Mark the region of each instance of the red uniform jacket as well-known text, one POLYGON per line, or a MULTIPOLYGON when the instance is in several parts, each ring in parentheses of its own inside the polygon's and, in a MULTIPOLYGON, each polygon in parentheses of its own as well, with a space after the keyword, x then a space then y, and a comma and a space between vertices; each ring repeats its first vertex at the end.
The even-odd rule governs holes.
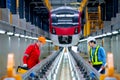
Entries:
POLYGON ((33 67, 34 66, 39 63, 39 60, 40 52, 39 48, 36 43, 34 44, 32 44, 28 46, 24 54, 23 61, 24 64, 28 64, 27 65, 29 69, 33 67))

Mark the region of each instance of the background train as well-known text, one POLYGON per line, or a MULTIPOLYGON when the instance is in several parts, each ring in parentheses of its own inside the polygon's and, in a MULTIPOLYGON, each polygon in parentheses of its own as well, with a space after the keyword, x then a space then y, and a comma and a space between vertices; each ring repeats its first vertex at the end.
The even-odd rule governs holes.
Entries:
POLYGON ((76 45, 78 43, 80 35, 81 27, 81 15, 79 11, 67 6, 62 6, 64 7, 60 7, 53 10, 51 10, 50 15, 50 33, 51 39, 55 45, 61 46, 66 47, 64 46, 69 46, 76 45))

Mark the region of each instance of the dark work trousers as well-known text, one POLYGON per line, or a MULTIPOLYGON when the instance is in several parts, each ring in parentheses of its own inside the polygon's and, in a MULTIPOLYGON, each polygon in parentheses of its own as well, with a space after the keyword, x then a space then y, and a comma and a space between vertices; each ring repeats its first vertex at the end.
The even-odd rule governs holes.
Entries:
MULTIPOLYGON (((100 69, 102 65, 93 65, 94 69, 95 68, 98 72, 99 70, 100 69)), ((101 72, 101 74, 105 74, 105 70, 104 68, 101 72)))

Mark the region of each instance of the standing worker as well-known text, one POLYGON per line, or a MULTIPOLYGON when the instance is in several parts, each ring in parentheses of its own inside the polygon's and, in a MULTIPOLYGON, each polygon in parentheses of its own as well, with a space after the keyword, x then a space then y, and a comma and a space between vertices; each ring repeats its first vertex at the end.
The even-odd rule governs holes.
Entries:
POLYGON ((104 48, 98 45, 96 45, 96 39, 93 37, 89 37, 88 39, 88 43, 90 47, 90 52, 89 50, 90 54, 90 62, 92 65, 98 72, 99 70, 102 75, 103 74, 105 73, 106 59, 106 54, 104 48), (102 71, 100 71, 100 70, 101 70, 102 71))
POLYGON ((39 47, 42 47, 46 42, 46 41, 45 37, 41 36, 37 38, 39 39, 34 43, 29 45, 26 50, 23 57, 23 64, 24 62, 23 67, 28 67, 26 68, 30 69, 34 66, 39 63, 40 51, 39 47))

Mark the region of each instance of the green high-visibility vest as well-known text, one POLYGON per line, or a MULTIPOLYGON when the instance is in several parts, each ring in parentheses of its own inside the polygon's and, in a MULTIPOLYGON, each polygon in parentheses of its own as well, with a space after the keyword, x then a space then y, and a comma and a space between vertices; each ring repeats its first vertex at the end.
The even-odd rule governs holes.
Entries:
POLYGON ((99 61, 98 58, 98 49, 100 48, 99 44, 96 48, 96 49, 94 53, 94 55, 92 55, 92 49, 90 49, 90 55, 92 59, 92 64, 95 65, 99 65, 103 63, 104 62, 99 61))

